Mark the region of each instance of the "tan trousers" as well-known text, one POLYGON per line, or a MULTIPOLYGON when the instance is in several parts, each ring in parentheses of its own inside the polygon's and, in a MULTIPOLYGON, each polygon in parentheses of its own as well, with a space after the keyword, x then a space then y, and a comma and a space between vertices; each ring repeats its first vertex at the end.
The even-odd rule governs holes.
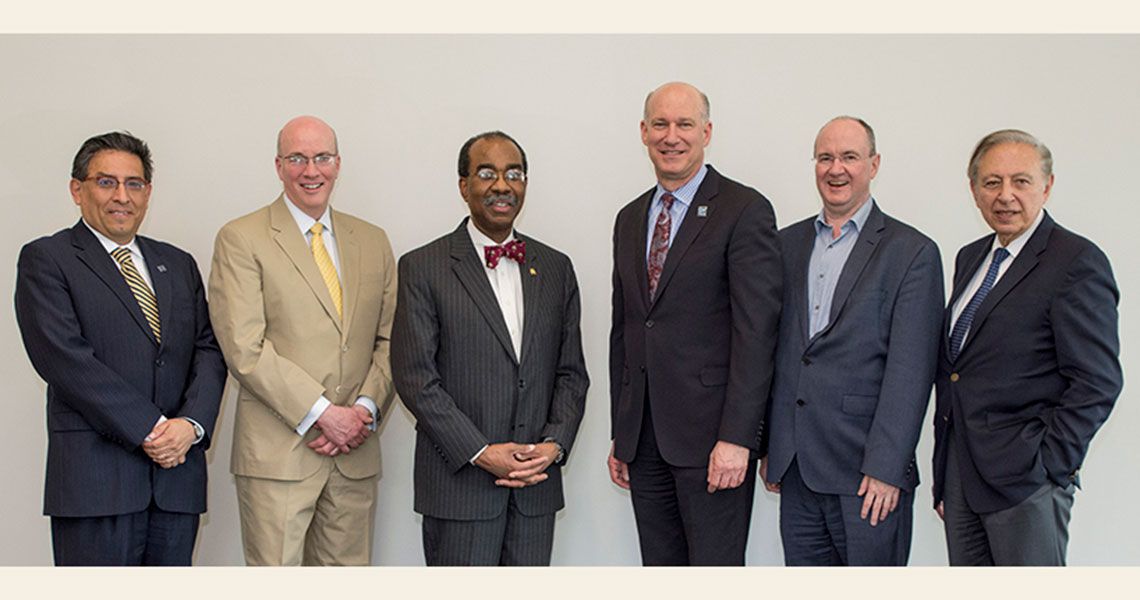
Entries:
POLYGON ((332 565, 366 566, 370 564, 372 535, 377 484, 377 476, 356 480, 345 477, 331 461, 326 461, 326 466, 310 477, 300 481, 283 481, 235 475, 239 506, 244 557, 247 565, 287 566, 332 565))

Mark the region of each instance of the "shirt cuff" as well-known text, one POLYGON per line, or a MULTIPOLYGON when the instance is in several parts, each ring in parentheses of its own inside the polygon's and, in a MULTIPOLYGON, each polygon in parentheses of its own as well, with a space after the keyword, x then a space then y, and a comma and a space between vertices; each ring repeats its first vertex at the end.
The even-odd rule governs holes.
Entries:
POLYGON ((327 408, 331 406, 331 402, 322 394, 316 401, 308 413, 298 426, 294 431, 299 435, 305 435, 309 429, 313 426, 327 408))
POLYGON ((373 421, 366 426, 372 431, 376 431, 378 424, 378 410, 374 400, 366 396, 358 396, 355 402, 355 405, 360 405, 365 407, 369 412, 373 421))
MULTIPOLYGON (((152 429, 158 425, 168 420, 164 415, 160 415, 159 419, 156 422, 152 429)), ((152 436, 148 434, 144 439, 144 442, 148 442, 152 441, 152 436)))
POLYGON ((468 462, 473 465, 474 465, 476 461, 489 446, 490 445, 484 445, 468 462))
POLYGON ((195 431, 195 438, 191 445, 199 444, 204 438, 205 433, 204 429, 198 422, 191 418, 187 417, 181 417, 191 424, 195 431))

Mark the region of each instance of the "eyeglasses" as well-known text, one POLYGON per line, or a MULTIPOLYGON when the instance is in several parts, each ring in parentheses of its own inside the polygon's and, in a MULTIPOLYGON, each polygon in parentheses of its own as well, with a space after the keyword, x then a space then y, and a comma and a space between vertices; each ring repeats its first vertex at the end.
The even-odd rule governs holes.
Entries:
POLYGON ((93 180, 98 188, 107 191, 114 191, 121 183, 127 192, 141 192, 150 184, 144 180, 136 177, 128 178, 120 182, 118 178, 110 176, 93 176, 82 179, 84 182, 93 180))
POLYGON ((821 154, 812 158, 816 163, 825 167, 831 167, 836 161, 843 165, 848 165, 859 162, 865 158, 869 158, 854 152, 846 152, 837 157, 830 154, 821 154))
POLYGON ((326 168, 333 165, 338 155, 326 153, 319 154, 311 158, 299 153, 277 158, 285 161, 286 165, 292 168, 305 168, 310 161, 318 168, 326 168))
MULTIPOLYGON (((488 167, 477 169, 475 175, 481 182, 492 182, 498 179, 500 172, 488 167)), ((520 168, 510 168, 503 175, 504 179, 509 183, 524 183, 526 180, 526 175, 520 168)))

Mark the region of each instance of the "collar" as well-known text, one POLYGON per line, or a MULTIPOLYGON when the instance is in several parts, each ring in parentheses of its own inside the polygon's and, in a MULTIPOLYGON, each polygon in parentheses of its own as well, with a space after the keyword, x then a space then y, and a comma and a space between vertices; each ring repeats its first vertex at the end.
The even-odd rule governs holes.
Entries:
POLYGON ((501 244, 491 239, 478 229, 474 224, 472 219, 468 218, 466 225, 468 233, 480 257, 482 256, 483 248, 487 246, 491 246, 504 245, 516 239, 513 229, 506 239, 501 244))
POLYGON ((311 228, 315 223, 320 222, 324 228, 324 233, 333 234, 331 218, 331 209, 327 206, 322 216, 318 219, 314 219, 299 209, 290 199, 286 193, 283 193, 284 197, 284 203, 303 235, 308 235, 311 228))
MULTIPOLYGON (((868 219, 875 201, 872 195, 842 227, 841 230, 846 228, 849 223, 855 228, 855 232, 859 233, 863 230, 868 219)), ((830 231, 831 227, 827 222, 822 208, 815 221, 815 228, 817 234, 824 230, 830 231)))
POLYGON ((131 241, 126 244, 120 244, 110 239, 89 225, 85 219, 81 219, 84 225, 96 238, 104 248, 108 254, 120 247, 126 246, 134 256, 142 256, 141 251, 137 243, 137 235, 132 237, 131 241))
MULTIPOLYGON (((1019 253, 1026 245, 1044 218, 1045 212, 1044 208, 1042 208, 1032 225, 1024 232, 1004 247, 1010 252, 1010 259, 1015 259, 1019 253)), ((992 258, 993 251, 1001 246, 998 236, 995 233, 989 254, 992 258)))
POLYGON ((672 194, 678 202, 687 207, 691 204, 700 186, 708 172, 708 166, 703 164, 696 174, 687 182, 676 190, 670 191, 664 188, 660 182, 657 184, 652 201, 653 204, 657 204, 662 196, 667 192, 672 194))

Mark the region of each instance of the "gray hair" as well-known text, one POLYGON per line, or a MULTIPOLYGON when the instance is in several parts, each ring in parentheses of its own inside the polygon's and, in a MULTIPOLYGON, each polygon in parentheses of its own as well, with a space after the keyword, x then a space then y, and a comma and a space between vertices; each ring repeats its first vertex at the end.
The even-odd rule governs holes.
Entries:
POLYGON ((973 185, 977 179, 979 163, 988 151, 998 145, 1010 143, 1022 144, 1032 147, 1038 152, 1040 167, 1046 178, 1052 176, 1053 160, 1051 152, 1048 147, 1034 136, 1024 131, 1015 129, 1003 129, 988 134, 979 141, 972 154, 968 166, 968 174, 969 180, 973 185))

